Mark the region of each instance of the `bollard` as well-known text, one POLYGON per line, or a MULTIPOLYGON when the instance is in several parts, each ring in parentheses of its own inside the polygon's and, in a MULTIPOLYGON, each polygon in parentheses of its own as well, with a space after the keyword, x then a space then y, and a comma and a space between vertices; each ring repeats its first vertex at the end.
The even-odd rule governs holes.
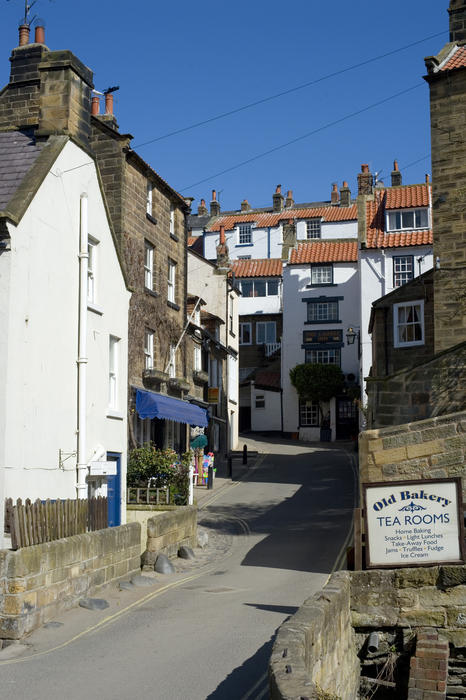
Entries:
POLYGON ((243 446, 243 456, 242 461, 243 465, 247 465, 248 460, 247 453, 247 446, 245 443, 243 446))
POLYGON ((208 470, 207 489, 209 490, 213 489, 213 477, 214 479, 213 467, 209 465, 208 470))
POLYGON ((227 459, 227 473, 229 478, 232 479, 233 475, 233 460, 231 455, 229 455, 227 459))

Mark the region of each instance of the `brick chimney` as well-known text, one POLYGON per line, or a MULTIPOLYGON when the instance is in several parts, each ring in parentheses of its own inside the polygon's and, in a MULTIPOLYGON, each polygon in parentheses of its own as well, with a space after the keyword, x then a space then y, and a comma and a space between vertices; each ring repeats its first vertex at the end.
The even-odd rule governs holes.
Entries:
POLYGON ((339 195, 337 182, 332 184, 331 199, 331 205, 335 205, 339 204, 339 195))
POLYGON ((211 216, 219 216, 220 214, 220 205, 218 201, 217 202, 217 197, 216 190, 212 190, 212 200, 210 204, 210 212, 211 216))
POLYGON ((198 215, 201 216, 207 216, 208 214, 208 212, 205 201, 204 199, 201 199, 198 208, 198 215))
POLYGON ((351 191, 348 185, 348 181, 343 181, 343 184, 341 189, 340 190, 340 206, 344 207, 348 207, 351 206, 351 191))
POLYGON ((220 225, 220 230, 219 243, 216 248, 217 260, 217 266, 220 268, 225 268, 229 266, 229 250, 226 244, 225 227, 220 225))
POLYGON ((36 28, 36 43, 23 43, 28 39, 26 29, 23 24, 20 28, 20 46, 13 49, 10 59, 11 64, 10 81, 0 96, 0 129, 11 128, 38 127, 36 134, 43 137, 52 134, 70 134, 85 146, 89 147, 90 134, 91 96, 93 85, 93 73, 71 51, 50 51, 44 43, 45 39, 43 25, 36 28))
POLYGON ((281 185, 277 185, 275 193, 273 195, 273 211, 276 212, 281 212, 283 209, 284 198, 281 192, 281 185))
POLYGON ((283 226, 282 224, 283 232, 282 254, 281 258, 283 262, 288 262, 290 250, 296 248, 297 242, 297 238, 295 221, 291 218, 287 221, 283 221, 283 226))
POLYGON ((394 160, 393 169, 391 173, 391 185, 392 187, 401 186, 402 184, 402 175, 399 169, 397 160, 394 160))
POLYGON ((449 19, 450 42, 460 42, 466 40, 466 0, 450 0, 450 5, 448 11, 450 16, 449 19))
POLYGON ((372 194, 373 190, 373 177, 369 170, 369 164, 361 164, 361 171, 358 175, 358 195, 368 195, 372 194))
POLYGON ((294 206, 294 203, 293 194, 291 190, 288 190, 287 195, 285 202, 285 206, 286 208, 290 208, 294 206))
POLYGON ((250 211, 251 208, 246 198, 241 203, 241 211, 244 212, 250 211))

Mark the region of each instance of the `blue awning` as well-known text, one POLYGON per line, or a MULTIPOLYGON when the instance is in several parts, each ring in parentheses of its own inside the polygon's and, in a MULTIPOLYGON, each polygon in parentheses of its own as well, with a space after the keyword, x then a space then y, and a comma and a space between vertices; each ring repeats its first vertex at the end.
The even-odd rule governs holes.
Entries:
POLYGON ((141 419, 152 418, 166 419, 195 426, 203 427, 207 427, 208 423, 208 415, 206 410, 184 401, 163 395, 148 391, 137 389, 136 394, 136 409, 141 419))

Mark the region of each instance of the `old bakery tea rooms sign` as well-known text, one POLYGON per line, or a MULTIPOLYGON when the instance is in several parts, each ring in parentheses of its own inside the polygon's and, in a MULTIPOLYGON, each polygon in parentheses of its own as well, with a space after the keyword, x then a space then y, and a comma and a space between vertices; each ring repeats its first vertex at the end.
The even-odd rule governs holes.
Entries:
POLYGON ((365 499, 366 531, 368 540, 367 565, 371 567, 384 566, 411 566, 444 562, 459 562, 463 560, 459 512, 459 505, 461 501, 461 485, 459 479, 450 480, 401 482, 364 485, 365 499))

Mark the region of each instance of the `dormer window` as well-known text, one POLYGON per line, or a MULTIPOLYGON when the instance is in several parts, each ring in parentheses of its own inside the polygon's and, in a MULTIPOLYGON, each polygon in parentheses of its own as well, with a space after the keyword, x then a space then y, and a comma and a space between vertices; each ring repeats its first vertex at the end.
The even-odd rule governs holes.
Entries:
POLYGON ((418 229, 427 229, 429 226, 429 217, 427 208, 422 208, 420 209, 408 209, 404 210, 387 212, 387 231, 398 231, 418 229))

